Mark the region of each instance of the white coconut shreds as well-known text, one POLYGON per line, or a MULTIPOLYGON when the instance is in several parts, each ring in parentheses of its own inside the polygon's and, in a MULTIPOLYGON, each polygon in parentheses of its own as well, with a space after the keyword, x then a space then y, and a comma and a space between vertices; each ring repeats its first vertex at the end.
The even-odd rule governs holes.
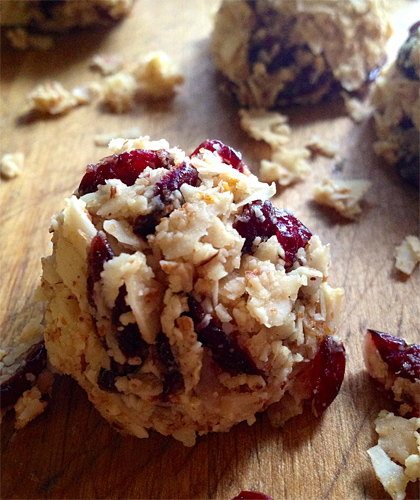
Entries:
POLYGON ((267 143, 271 148, 271 160, 263 159, 260 164, 259 177, 263 182, 276 182, 281 186, 287 186, 303 179, 310 172, 311 167, 308 161, 307 161, 311 154, 308 148, 293 148, 288 145, 291 135, 291 130, 286 116, 274 111, 269 111, 262 109, 241 109, 239 112, 241 127, 252 137, 257 140, 261 140, 267 143))
POLYGON ((314 200, 318 203, 332 207, 341 215, 346 218, 354 220, 361 212, 362 210, 360 203, 371 186, 371 182, 367 180, 359 179, 346 180, 334 179, 328 177, 323 179, 322 183, 313 186, 313 194, 314 200))
POLYGON ((36 87, 27 95, 28 104, 31 108, 41 113, 56 115, 63 114, 80 105, 87 104, 91 98, 89 90, 83 87, 77 87, 70 91, 66 89, 57 81, 49 81, 36 87))
MULTIPOLYGON (((109 179, 91 192, 81 195, 77 192, 67 200, 65 209, 52 218, 53 255, 43 260, 42 292, 47 302, 45 339, 51 363, 60 371, 77 379, 101 414, 119 430, 145 438, 151 429, 175 437, 187 445, 194 445, 197 436, 212 431, 226 431, 240 421, 255 422, 255 414, 276 403, 281 412, 281 400, 293 387, 294 381, 314 357, 322 339, 337 332, 344 290, 330 287, 327 280, 330 258, 329 248, 315 235, 298 251, 292 266, 285 268, 286 253, 275 236, 267 239, 256 238, 250 253, 243 253, 244 239, 233 226, 247 203, 272 198, 276 188, 260 181, 246 169, 242 172, 224 163, 217 153, 203 148, 191 160, 180 148, 170 148, 166 140, 150 141, 148 136, 133 140, 116 139, 109 144, 114 155, 138 149, 166 151, 165 155, 177 169, 188 163, 197 170, 198 181, 173 190, 164 203, 156 193, 157 186, 167 179, 168 168, 146 168, 130 186, 117 179, 109 179), (210 348, 197 339, 200 331, 215 326, 229 339, 252 360, 256 370, 227 369, 210 348), (92 277, 93 241, 108 241, 115 255, 106 260, 89 298, 87 292, 88 275, 92 277), (118 332, 138 327, 149 351, 130 355, 124 352, 118 332), (133 230, 135 225, 156 213, 155 225, 144 236, 133 230), (170 377, 181 377, 181 385, 165 394, 170 377), (191 319, 195 303, 201 308, 200 321, 191 319), (103 389, 104 376, 111 376, 112 390, 103 389), (171 363, 161 361, 162 351, 173 358, 171 363)), ((274 410, 272 417, 274 424, 281 422, 274 410)), ((301 399, 308 396, 306 387, 301 393, 301 399)))
POLYGON ((416 266, 420 261, 420 241, 418 237, 413 235, 407 235, 404 239, 395 249, 395 268, 407 275, 411 275, 414 270, 416 266))
POLYGON ((376 474, 385 489, 394 500, 403 500, 405 497, 405 491, 409 481, 414 482, 420 480, 420 418, 415 418, 407 419, 393 414, 385 410, 382 410, 375 421, 376 431, 379 437, 378 444, 368 450, 376 474))

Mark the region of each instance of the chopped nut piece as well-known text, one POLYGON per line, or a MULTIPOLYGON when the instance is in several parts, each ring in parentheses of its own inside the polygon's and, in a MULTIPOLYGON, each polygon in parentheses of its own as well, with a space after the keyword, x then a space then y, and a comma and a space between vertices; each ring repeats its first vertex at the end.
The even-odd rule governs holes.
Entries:
POLYGON ((1 176, 7 179, 11 179, 21 174, 24 163, 24 153, 11 153, 7 154, 3 154, 0 165, 0 172, 1 176))
POLYGON ((415 267, 420 261, 420 241, 418 237, 413 235, 409 235, 404 239, 400 245, 396 247, 395 252, 395 260, 396 258, 395 266, 398 270, 408 275, 409 275, 413 272, 415 267))
POLYGON ((371 185, 370 181, 360 179, 352 180, 334 180, 330 178, 325 178, 321 184, 316 184, 313 188, 313 195, 316 202, 332 207, 344 217, 349 219, 353 219, 362 211, 359 203, 365 195, 371 185))

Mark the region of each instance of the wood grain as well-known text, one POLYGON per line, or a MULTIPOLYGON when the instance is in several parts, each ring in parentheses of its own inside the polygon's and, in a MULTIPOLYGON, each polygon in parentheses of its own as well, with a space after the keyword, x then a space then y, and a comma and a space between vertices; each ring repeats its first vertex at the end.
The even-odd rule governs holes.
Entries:
MULTIPOLYGON (((365 372, 362 357, 362 340, 367 327, 400 335, 412 342, 419 340, 418 322, 420 314, 419 269, 408 279, 393 271, 393 249, 407 234, 418 234, 418 192, 404 184, 393 170, 385 167, 372 153, 371 145, 374 137, 371 121, 357 125, 344 115, 340 104, 328 104, 308 110, 290 110, 294 146, 304 144, 314 133, 340 144, 341 178, 369 178, 373 184, 358 222, 348 222, 311 202, 311 186, 336 169, 337 161, 317 157, 308 179, 280 193, 275 203, 290 209, 325 242, 330 242, 332 255, 331 283, 346 288, 346 301, 340 335, 344 339, 348 357, 346 377, 340 395, 319 421, 307 413, 291 421, 281 430, 272 428, 263 414, 251 428, 243 423, 228 433, 204 436, 193 449, 154 433, 146 440, 118 435, 90 405, 84 392, 70 378, 62 377, 56 383, 53 399, 46 412, 20 432, 14 432, 12 414, 3 421, 1 435, 1 498, 47 498, 230 499, 242 489, 260 490, 276 499, 376 499, 387 497, 373 473, 366 451, 374 442, 373 420, 386 403, 374 389, 365 372)), ((239 127, 236 105, 218 90, 216 73, 209 51, 209 38, 216 1, 138 0, 132 15, 113 29, 61 35, 53 52, 17 52, 9 49, 2 38, 1 55, 1 153, 22 151, 26 158, 24 174, 10 182, 0 181, 1 284, 0 289, 2 344, 9 343, 41 306, 33 301, 33 292, 39 281, 41 257, 50 253, 48 228, 51 215, 62 209, 64 199, 77 186, 86 165, 106 155, 106 149, 95 146, 93 138, 98 133, 116 133, 135 126, 154 139, 163 138, 189 152, 206 138, 216 138, 242 151, 245 160, 256 173, 267 148, 247 137, 239 127), (79 108, 63 117, 39 120, 26 112, 25 95, 37 84, 48 79, 56 79, 68 88, 99 78, 88 69, 91 56, 97 53, 121 53, 129 62, 155 49, 164 49, 182 68, 186 81, 173 101, 163 104, 140 103, 129 115, 114 115, 94 104, 79 108)), ((406 29, 419 13, 419 1, 401 0, 393 2, 396 31, 389 47, 391 56, 405 37, 406 29)), ((411 484, 409 498, 419 498, 416 486, 411 484)))

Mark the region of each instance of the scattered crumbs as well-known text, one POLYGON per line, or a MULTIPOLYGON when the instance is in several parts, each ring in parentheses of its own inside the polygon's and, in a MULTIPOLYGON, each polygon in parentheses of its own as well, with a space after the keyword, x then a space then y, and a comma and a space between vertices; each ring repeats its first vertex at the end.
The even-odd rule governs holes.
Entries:
POLYGON ((307 160, 312 156, 308 148, 293 148, 286 145, 290 140, 291 132, 287 116, 281 114, 277 112, 262 110, 264 109, 239 109, 240 125, 252 138, 266 142, 272 148, 271 159, 262 159, 260 167, 259 176, 262 181, 270 183, 275 182, 282 186, 288 186, 298 181, 302 180, 312 168, 307 160))
POLYGON ((127 112, 131 110, 134 104, 137 90, 137 82, 132 74, 120 72, 106 77, 103 87, 103 91, 102 102, 113 112, 118 114, 127 112))
POLYGON ((367 451, 371 459, 374 470, 377 477, 393 500, 403 500, 405 497, 405 493, 407 485, 410 481, 414 482, 420 480, 420 418, 404 418, 382 409, 375 421, 375 425, 376 431, 379 437, 378 444, 367 451))
POLYGON ((99 71, 103 76, 108 76, 116 73, 122 69, 123 63, 123 59, 121 55, 117 54, 112 54, 98 55, 98 54, 93 56, 90 67, 91 69, 99 71))
POLYGON ((90 100, 88 88, 82 91, 83 87, 76 87, 73 91, 69 91, 62 86, 58 81, 49 81, 45 83, 37 86, 28 94, 27 98, 31 108, 43 113, 52 115, 63 114, 80 105, 88 103, 90 100))
POLYGON ((107 147, 111 141, 115 138, 119 137, 123 137, 126 139, 134 139, 139 138, 141 134, 140 130, 136 127, 132 127, 123 131, 119 133, 104 133, 95 135, 94 141, 96 146, 107 147))
POLYGON ((361 179, 345 180, 335 180, 327 177, 319 184, 314 185, 313 190, 313 196, 315 201, 321 204, 329 206, 333 208, 344 217, 350 219, 354 219, 361 211, 360 203, 367 192, 371 185, 370 181, 361 179))
POLYGON ((401 244, 395 248, 395 268, 407 275, 411 275, 414 270, 416 266, 420 261, 420 241, 418 237, 413 235, 410 235, 405 237, 401 244))
POLYGON ((24 164, 24 154, 20 152, 14 153, 4 154, 1 159, 0 168, 0 175, 6 179, 11 179, 16 177, 21 174, 24 164))
POLYGON ((52 36, 46 35, 36 34, 38 35, 29 34, 27 30, 21 27, 14 28, 6 30, 6 37, 10 42, 12 46, 16 49, 24 51, 30 49, 36 49, 46 51, 51 49, 54 45, 54 40, 52 36))
POLYGON ((369 118, 372 113, 372 108, 360 100, 356 98, 351 96, 346 92, 341 92, 341 96, 343 97, 346 110, 349 116, 357 123, 359 123, 369 118))
POLYGON ((331 158, 335 157, 338 152, 338 146, 332 142, 324 140, 317 135, 313 135, 306 146, 310 150, 313 155, 322 155, 331 158))
POLYGON ((41 399, 43 395, 36 385, 29 390, 25 391, 14 406, 15 414, 15 429, 21 429, 43 412, 48 402, 41 399))

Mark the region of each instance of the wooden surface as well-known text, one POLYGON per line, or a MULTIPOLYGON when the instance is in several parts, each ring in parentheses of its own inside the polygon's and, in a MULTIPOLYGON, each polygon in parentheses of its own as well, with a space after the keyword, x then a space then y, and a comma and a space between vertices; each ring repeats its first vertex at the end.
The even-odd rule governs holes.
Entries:
MULTIPOLYGON (((281 430, 272 428, 263 414, 251 428, 242 423, 227 434, 215 434, 200 438, 194 448, 186 448, 177 441, 152 433, 148 440, 120 436, 93 410, 81 388, 65 376, 56 382, 53 400, 43 415, 22 430, 14 433, 12 414, 2 423, 1 498, 59 498, 218 499, 229 500, 242 489, 260 490, 276 499, 379 499, 387 496, 375 478, 366 450, 376 442, 372 423, 380 409, 388 406, 367 378, 362 359, 362 342, 367 327, 400 335, 412 342, 419 340, 419 269, 408 279, 394 271, 393 249, 408 234, 418 233, 418 192, 402 182, 394 171, 382 167, 371 151, 373 135, 372 122, 356 125, 342 113, 341 104, 331 104, 304 111, 290 111, 294 145, 301 145, 315 133, 340 144, 341 171, 337 170, 337 161, 319 157, 313 163, 313 170, 306 180, 281 192, 275 203, 291 209, 315 233, 331 245, 333 264, 330 275, 332 285, 345 287, 346 297, 341 333, 348 355, 347 371, 340 395, 319 421, 307 413, 291 421, 281 430), (311 186, 329 173, 341 178, 369 178, 373 183, 359 221, 349 222, 311 202, 311 186)), ((41 256, 50 253, 48 228, 51 215, 62 209, 64 199, 77 186, 87 164, 107 155, 107 149, 94 146, 95 133, 120 133, 133 125, 154 139, 163 138, 191 153, 205 138, 216 138, 242 151, 245 160, 257 174, 260 159, 269 151, 239 129, 236 105, 220 93, 208 45, 215 2, 207 0, 139 0, 131 16, 112 30, 64 35, 58 40, 55 51, 18 53, 1 44, 1 153, 22 151, 26 158, 24 174, 13 180, 0 182, 1 327, 2 343, 7 343, 41 307, 33 301, 33 292, 39 281, 41 256), (165 104, 142 103, 127 115, 112 115, 94 104, 79 108, 64 117, 37 119, 26 113, 25 95, 38 83, 55 78, 68 88, 99 78, 88 69, 91 56, 98 53, 119 53, 130 61, 155 49, 164 49, 182 68, 186 80, 175 99, 165 104)), ((392 1, 397 28, 389 49, 391 55, 406 36, 406 28, 419 16, 420 2, 411 0, 392 1)), ((417 498, 416 485, 411 485, 409 498, 417 498)))

